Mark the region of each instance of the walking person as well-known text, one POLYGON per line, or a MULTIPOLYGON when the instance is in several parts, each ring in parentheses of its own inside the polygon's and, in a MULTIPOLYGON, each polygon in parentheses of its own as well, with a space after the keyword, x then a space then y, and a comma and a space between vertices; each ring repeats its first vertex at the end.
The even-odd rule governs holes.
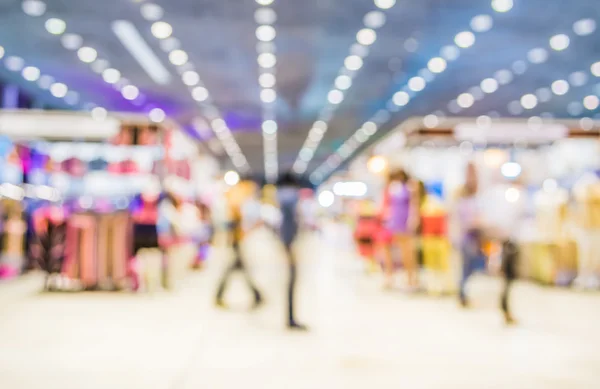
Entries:
POLYGON ((281 211, 281 218, 280 235, 286 251, 289 269, 288 296, 288 312, 287 325, 289 329, 294 330, 306 331, 308 328, 304 325, 296 321, 294 307, 295 290, 297 278, 297 259, 292 246, 297 237, 300 227, 298 206, 301 186, 299 180, 289 173, 282 176, 278 183, 278 199, 281 211))
MULTIPOLYGON (((231 275, 236 271, 242 272, 248 286, 253 293, 254 301, 253 308, 257 308, 262 304, 263 300, 262 296, 252 279, 249 273, 240 249, 240 244, 243 238, 244 234, 248 232, 249 227, 248 222, 249 218, 247 214, 244 219, 244 212, 248 213, 248 201, 250 201, 257 191, 256 184, 250 181, 242 181, 228 191, 228 204, 230 208, 230 222, 228 227, 234 256, 234 260, 224 273, 219 283, 215 300, 216 306, 223 308, 227 307, 224 301, 224 295, 231 275)), ((256 219, 256 224, 260 221, 256 219)))

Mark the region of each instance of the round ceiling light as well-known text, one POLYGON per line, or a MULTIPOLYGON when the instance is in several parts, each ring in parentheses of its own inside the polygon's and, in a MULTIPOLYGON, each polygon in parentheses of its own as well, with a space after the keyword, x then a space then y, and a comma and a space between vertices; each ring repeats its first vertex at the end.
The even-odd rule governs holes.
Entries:
POLYGON ((107 118, 107 110, 104 108, 100 107, 96 107, 91 110, 91 115, 94 120, 101 121, 107 118))
POLYGON ((493 9, 497 12, 502 13, 504 13, 510 11, 513 7, 513 0, 492 0, 491 4, 493 9))
POLYGON ((328 99, 329 103, 336 105, 341 103, 342 102, 344 98, 344 94, 340 90, 334 89, 335 90, 331 90, 328 94, 328 99))
POLYGON ((384 12, 375 10, 375 11, 368 12, 364 17, 363 20, 364 25, 369 28, 376 29, 380 28, 384 25, 386 21, 386 17, 384 12))
POLYGON ((3 47, 1 45, 0 48, 0 58, 3 58, 5 54, 5 51, 3 47))
POLYGON ((120 80, 121 76, 120 72, 116 69, 112 68, 109 68, 105 70, 102 74, 104 81, 110 84, 114 84, 118 82, 120 80))
POLYGON ((482 81, 480 85, 481 90, 486 93, 489 94, 496 92, 498 88, 498 83, 496 79, 492 78, 487 78, 482 81))
POLYGON ((581 71, 577 71, 569 75, 569 83, 574 86, 576 87, 580 87, 584 85, 588 82, 588 76, 585 72, 581 71))
POLYGON ((524 108, 529 110, 532 109, 536 107, 538 103, 538 99, 537 98, 534 94, 527 94, 523 96, 522 96, 520 100, 521 104, 524 108))
POLYGON ((44 2, 37 0, 26 0, 22 2, 22 9, 24 13, 30 16, 34 17, 38 17, 43 15, 46 11, 46 5, 44 2))
POLYGON ((159 123, 164 121, 166 117, 165 113, 162 109, 158 108, 153 108, 149 113, 149 117, 152 122, 159 123))
POLYGON ((472 32, 468 31, 464 31, 459 33, 455 36, 455 42, 458 47, 463 48, 468 48, 472 46, 475 42, 475 36, 472 32))
POLYGON ((435 115, 431 114, 424 117, 423 122, 424 126, 428 128, 434 128, 438 126, 439 124, 439 118, 435 115))
POLYGON ((40 71, 38 68, 31 66, 26 66, 22 71, 22 75, 25 80, 33 82, 38 80, 40 76, 40 71))
POLYGON ((440 57, 433 57, 428 63, 428 69, 433 73, 441 73, 446 70, 447 64, 446 60, 440 57))
POLYGON ((457 104, 462 108, 469 108, 474 104, 475 100, 473 96, 469 93, 461 93, 457 98, 457 104))
POLYGON ((208 99, 209 95, 209 94, 206 88, 202 87, 195 87, 192 91, 192 96, 195 101, 202 102, 208 99))
POLYGON ((69 50, 75 50, 79 49, 82 45, 83 44, 83 40, 81 36, 74 34, 68 33, 70 34, 64 34, 61 38, 61 42, 63 46, 64 47, 69 50))
POLYGON ((513 75, 511 71, 509 70, 504 69, 498 71, 494 74, 494 78, 497 80, 500 85, 506 85, 513 81, 513 75))
POLYGON ((440 55, 448 61, 453 61, 457 59, 460 55, 460 51, 456 46, 452 45, 447 45, 449 46, 444 46, 441 50, 440 55))
POLYGON ((550 39, 549 43, 551 48, 556 51, 562 51, 569 47, 570 42, 570 38, 567 35, 563 34, 559 34, 550 38, 550 39))
POLYGON ((277 16, 276 12, 273 9, 269 8, 260 8, 255 11, 254 16, 255 20, 257 24, 261 24, 269 25, 275 23, 277 16))
POLYGON ((276 82, 276 78, 273 74, 269 73, 262 73, 259 77, 259 83, 261 87, 266 88, 271 88, 275 86, 276 82))
POLYGON ((47 31, 51 34, 56 35, 60 35, 64 33, 66 29, 66 24, 63 20, 56 18, 49 18, 45 23, 45 27, 47 31))
POLYGON ((262 53, 257 57, 257 61, 260 67, 268 69, 273 67, 276 65, 277 61, 276 57, 274 54, 270 53, 262 53))
POLYGON ((257 3, 260 5, 266 6, 272 4, 274 0, 256 0, 256 4, 257 3))
POLYGON ((471 21, 470 25, 473 31, 480 33, 489 31, 492 28, 493 24, 493 20, 491 16, 487 15, 483 14, 485 15, 479 15, 474 17, 471 21))
POLYGON ((355 43, 351 46, 350 50, 350 54, 358 56, 362 58, 366 57, 369 53, 369 48, 359 43, 355 43))
POLYGON ((416 92, 422 91, 425 87, 426 86, 426 82, 424 78, 418 76, 416 77, 412 77, 408 82, 408 87, 412 90, 416 92))
POLYGON ((587 19, 582 19, 574 23, 573 27, 573 31, 579 36, 586 36, 592 34, 596 29, 596 22, 595 20, 590 18, 585 18, 587 19))
POLYGON ((142 17, 148 21, 152 21, 152 22, 160 20, 164 14, 163 8, 158 5, 151 3, 146 3, 140 6, 140 10, 142 17))
POLYGON ((389 9, 393 7, 396 3, 396 0, 374 0, 375 5, 379 8, 382 9, 389 9))
POLYGON ((403 91, 399 91, 393 95, 393 99, 392 99, 394 104, 401 107, 406 105, 410 102, 410 97, 407 93, 403 91))
POLYGON ((260 99, 265 103, 271 103, 275 101, 277 97, 276 93, 273 89, 267 88, 266 89, 262 89, 260 95, 260 99))
POLYGON ((153 23, 151 27, 151 33, 158 39, 165 39, 171 36, 173 31, 172 27, 170 24, 163 21, 158 21, 154 23, 153 23))
POLYGON ((25 64, 23 59, 19 57, 15 56, 10 56, 5 58, 4 62, 7 69, 11 71, 21 71, 23 68, 25 64))
POLYGON ((51 76, 45 75, 43 75, 39 78, 38 82, 38 86, 42 89, 46 90, 49 89, 54 82, 54 80, 51 76))
POLYGON ((109 68, 110 64, 107 60, 102 59, 98 59, 92 63, 91 67, 93 71, 100 74, 101 73, 108 68, 109 68))
POLYGON ((277 132, 278 128, 277 122, 273 120, 265 120, 262 124, 262 131, 267 134, 274 134, 277 132))
POLYGON ((542 48, 534 48, 528 52, 527 57, 530 62, 536 64, 540 64, 546 62, 548 58, 548 52, 546 49, 542 48))
POLYGON ((264 42, 268 42, 273 40, 276 36, 276 31, 272 26, 268 25, 262 25, 256 28, 256 35, 257 39, 264 42))
POLYGON ((122 88, 121 93, 123 97, 127 100, 131 101, 136 99, 139 95, 139 91, 138 88, 132 85, 127 85, 122 88))
POLYGON ((595 110, 599 107, 600 103, 600 99, 595 95, 589 95, 584 98, 583 103, 584 107, 589 110, 595 110))
POLYGON ((349 70, 355 71, 360 69, 361 68, 363 64, 363 59, 356 55, 351 55, 347 57, 346 58, 344 62, 345 67, 349 70))
POLYGON ((600 77, 600 61, 591 65, 590 69, 592 74, 596 77, 600 77))
POLYGON ((335 80, 335 87, 341 90, 345 90, 349 89, 352 85, 352 78, 346 75, 339 75, 335 80))
POLYGON ((90 47, 82 47, 78 50, 77 54, 80 60, 85 63, 91 63, 95 61, 97 57, 97 51, 94 49, 90 47))
POLYGON ((186 64, 188 61, 188 54, 184 51, 179 49, 173 51, 169 54, 169 58, 170 62, 174 65, 179 66, 186 64))
POLYGON ((191 71, 185 71, 182 75, 182 80, 185 85, 189 86, 193 86, 199 83, 200 82, 200 78, 197 72, 193 71, 189 70, 191 71))
POLYGON ((55 83, 51 85, 50 90, 51 93, 54 97, 61 98, 65 97, 68 91, 68 87, 63 83, 55 83))
POLYGON ((558 80, 554 82, 553 82, 551 86, 552 92, 555 94, 560 96, 565 94, 569 91, 570 87, 568 82, 564 80, 558 80))
POLYGON ((376 32, 372 29, 368 28, 364 28, 357 32, 356 38, 357 42, 361 44, 361 45, 368 46, 372 44, 376 41, 377 37, 376 32))

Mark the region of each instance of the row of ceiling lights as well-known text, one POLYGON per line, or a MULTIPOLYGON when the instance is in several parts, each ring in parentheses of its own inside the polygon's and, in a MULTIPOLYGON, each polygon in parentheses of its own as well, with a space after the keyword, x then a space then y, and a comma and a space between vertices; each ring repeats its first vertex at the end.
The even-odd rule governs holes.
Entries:
POLYGON ((236 168, 244 172, 249 171, 249 165, 246 159, 227 124, 211 101, 210 95, 194 66, 190 61, 188 53, 182 49, 180 40, 173 36, 173 27, 163 19, 164 11, 161 7, 153 3, 142 3, 139 8, 143 18, 152 23, 150 30, 153 36, 159 40, 161 49, 167 53, 170 63, 175 66, 181 77, 182 81, 189 89, 192 99, 196 101, 200 107, 204 116, 210 121, 210 125, 216 136, 221 142, 236 168))
MULTIPOLYGON (((50 35, 60 36, 61 43, 64 48, 70 51, 76 51, 78 59, 82 62, 89 65, 94 72, 100 74, 105 82, 114 86, 115 89, 119 90, 124 99, 129 101, 137 105, 141 105, 144 99, 138 88, 123 77, 118 69, 111 67, 109 61, 105 59, 99 58, 97 50, 90 46, 84 45, 83 39, 80 35, 72 33, 66 33, 67 25, 65 21, 58 18, 53 17, 46 19, 44 24, 45 28, 50 35)), ((47 8, 45 3, 40 0, 23 0, 22 5, 23 12, 32 17, 42 17, 46 12, 47 8)), ((149 110, 149 118, 155 122, 162 122, 166 116, 163 110, 159 108, 153 108, 149 110)), ((93 104, 88 104, 85 106, 91 108, 93 117, 100 120, 106 117, 106 110, 102 107, 97 107, 93 104)), ((62 92, 63 88, 59 86, 59 92, 62 92)))
POLYGON ((328 92, 327 97, 328 102, 320 113, 318 119, 312 126, 305 142, 294 164, 293 169, 297 174, 301 174, 305 172, 328 127, 329 122, 336 109, 343 101, 351 86, 356 73, 363 65, 364 59, 369 55, 369 47, 377 40, 377 35, 376 30, 382 27, 386 21, 386 15, 382 10, 386 10, 392 8, 395 4, 395 0, 375 0, 375 4, 380 10, 373 10, 367 13, 363 18, 363 22, 364 26, 356 33, 356 42, 350 47, 350 55, 344 59, 344 65, 340 70, 334 82, 333 88, 328 92))
POLYGON ((276 30, 274 24, 277 18, 277 14, 270 6, 274 0, 255 0, 260 7, 256 9, 254 16, 255 20, 258 25, 255 32, 257 40, 257 61, 259 68, 259 74, 258 81, 261 88, 260 96, 262 103, 262 126, 264 157, 264 168, 267 181, 272 182, 277 179, 278 171, 278 162, 277 137, 278 125, 276 119, 276 110, 275 106, 277 95, 275 88, 276 84, 275 66, 277 62, 275 42, 273 42, 276 36, 276 30))
MULTIPOLYGON (((454 36, 454 45, 444 46, 440 51, 440 55, 432 58, 427 62, 427 66, 419 71, 417 76, 410 78, 405 86, 393 95, 388 105, 389 109, 394 112, 407 105, 415 94, 424 90, 428 83, 432 82, 436 75, 446 70, 448 61, 453 61, 458 59, 461 49, 467 49, 474 45, 476 38, 475 33, 484 33, 493 28, 493 19, 489 14, 475 16, 470 23, 471 31, 467 30, 460 32, 454 36)), ((317 183, 340 166, 342 162, 355 152, 376 133, 381 125, 390 119, 391 115, 388 110, 380 110, 370 119, 361 126, 344 144, 310 175, 311 182, 317 183)), ((513 0, 492 0, 491 5, 495 12, 502 13, 510 11, 513 6, 513 0)))

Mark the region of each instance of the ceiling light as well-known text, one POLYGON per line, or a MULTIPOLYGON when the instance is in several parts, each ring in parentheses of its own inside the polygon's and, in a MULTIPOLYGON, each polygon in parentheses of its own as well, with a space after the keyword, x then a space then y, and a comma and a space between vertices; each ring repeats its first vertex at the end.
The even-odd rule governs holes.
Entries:
POLYGON ((349 70, 355 71, 360 69, 361 68, 363 64, 363 59, 356 55, 351 55, 347 57, 346 58, 344 62, 345 67, 349 70))
POLYGON ((276 36, 276 31, 272 26, 268 25, 260 25, 256 30, 256 35, 257 39, 264 42, 268 42, 273 40, 276 36))
POLYGON ((95 61, 97 57, 97 51, 94 49, 90 47, 82 47, 78 50, 77 54, 80 60, 85 63, 91 63, 95 61))
POLYGON ((418 75, 424 79, 427 83, 433 81, 435 77, 433 73, 428 69, 426 68, 422 68, 418 73, 418 75))
POLYGON ((270 53, 274 53, 276 48, 273 42, 266 42, 259 41, 256 45, 256 51, 259 53, 264 53, 266 52, 270 53))
POLYGON ((79 95, 78 93, 73 91, 69 91, 64 98, 65 102, 70 105, 76 105, 79 101, 79 95))
POLYGON ((498 81, 493 78, 486 78, 481 82, 480 87, 483 92, 490 94, 495 92, 498 88, 498 81))
POLYGON ((546 61, 548 57, 548 53, 546 49, 542 48, 534 48, 528 52, 527 57, 530 62, 536 64, 540 64, 546 62, 546 61))
POLYGON ((275 23, 277 16, 276 12, 273 9, 269 8, 259 8, 255 11, 254 16, 256 23, 262 25, 262 24, 269 25, 275 23))
POLYGON ((27 66, 29 67, 25 67, 22 71, 22 75, 25 80, 33 82, 39 79, 40 75, 40 71, 38 68, 31 66, 27 66))
POLYGON ((448 61, 452 61, 457 60, 460 54, 460 51, 456 46, 452 45, 447 45, 449 46, 444 46, 441 50, 440 55, 448 61))
POLYGON ((382 9, 389 9, 393 7, 395 5, 396 1, 397 0, 374 0, 375 5, 379 8, 382 9))
POLYGON ((599 100, 598 96, 593 95, 589 95, 584 98, 583 103, 584 107, 589 110, 595 110, 599 107, 600 103, 600 98, 599 100))
POLYGON ((38 86, 42 89, 46 90, 49 89, 54 82, 54 80, 51 76, 45 75, 43 75, 39 78, 38 82, 38 86))
POLYGON ((151 31, 154 36, 159 39, 165 39, 171 36, 173 31, 171 26, 170 24, 163 21, 158 21, 154 23, 153 23, 151 27, 151 31))
POLYGON ((584 131, 589 131, 593 129, 594 127, 594 122, 591 118, 587 117, 585 117, 581 119, 579 123, 581 127, 584 131))
POLYGON ((261 90, 260 97, 261 101, 265 103, 271 103, 275 101, 277 97, 276 92, 272 89, 266 88, 268 89, 265 89, 261 90))
POLYGON ((474 17, 471 21, 470 25, 473 31, 478 32, 480 33, 489 31, 492 28, 493 24, 493 20, 491 16, 487 15, 479 15, 474 17))
POLYGON ((182 80, 185 85, 189 86, 193 86, 199 83, 200 79, 200 78, 197 72, 193 71, 187 71, 182 74, 182 80))
POLYGON ((335 87, 341 90, 345 90, 349 89, 352 85, 352 78, 346 75, 339 75, 335 80, 335 87))
POLYGON ((44 2, 37 0, 26 0, 22 2, 22 9, 24 13, 28 15, 33 17, 37 17, 41 16, 45 13, 46 9, 46 5, 44 2))
POLYGON ((596 77, 600 77, 600 62, 595 62, 597 63, 592 64, 590 68, 592 74, 596 77))
POLYGON ((458 33, 455 37, 455 42, 458 47, 463 48, 468 48, 472 46, 475 42, 475 36, 472 32, 468 31, 463 31, 465 32, 458 33))
POLYGON ((158 108, 153 108, 149 113, 149 117, 152 122, 159 123, 164 121, 166 117, 165 113, 162 109, 158 108))
MULTIPOLYGON (((240 177, 238 173, 234 171, 229 171, 225 173, 224 178, 224 182, 229 186, 235 186, 240 181, 240 177)), ((263 0, 261 1, 265 1, 267 0, 263 0)))
POLYGON ((48 32, 54 35, 59 35, 63 33, 66 29, 66 24, 63 20, 55 18, 49 18, 45 23, 45 27, 48 32))
POLYGON ((540 88, 536 90, 535 94, 539 101, 543 103, 550 101, 552 98, 552 92, 549 88, 543 87, 545 88, 540 88))
POLYGON ((61 98, 65 97, 68 91, 68 87, 65 84, 61 83, 55 83, 51 85, 50 90, 51 93, 54 97, 61 98))
POLYGON ((570 43, 570 39, 567 35, 563 34, 559 34, 552 37, 551 37, 549 42, 552 49, 556 51, 560 51, 564 50, 568 47, 570 43))
POLYGON ((275 66, 277 62, 276 56, 274 54, 270 53, 262 53, 257 57, 257 61, 260 67, 268 69, 269 68, 271 68, 275 66))
POLYGON ((184 51, 179 49, 173 51, 169 54, 169 58, 170 62, 174 65, 179 66, 183 65, 188 62, 188 54, 184 51))
POLYGON ((325 121, 321 120, 317 120, 313 125, 314 128, 317 129, 324 131, 327 130, 328 126, 328 125, 325 121))
POLYGON ((91 115, 94 120, 100 121, 104 120, 107 116, 107 110, 104 108, 100 107, 96 107, 91 110, 91 115))
POLYGON ((3 58, 5 54, 5 50, 1 45, 0 47, 0 58, 3 58))
POLYGON ((447 65, 447 64, 446 60, 440 57, 433 57, 428 63, 428 69, 433 73, 441 73, 446 69, 447 65))
POLYGON ((276 79, 274 75, 270 73, 262 73, 259 77, 259 83, 261 87, 266 88, 272 88, 276 83, 276 79))
POLYGON ((511 67, 512 67, 514 74, 519 75, 520 75, 524 74, 527 70, 528 67, 526 62, 521 60, 518 60, 514 62, 511 67))
POLYGON ((266 6, 272 4, 274 0, 256 0, 256 4, 257 3, 260 5, 266 6))
POLYGON ((208 99, 209 95, 209 94, 206 88, 202 87, 194 87, 192 91, 192 96, 195 101, 202 102, 208 99))
POLYGON ((139 91, 138 88, 132 85, 127 85, 122 88, 121 93, 124 98, 131 101, 136 99, 139 95, 139 91))
POLYGON ((9 56, 4 60, 6 68, 11 71, 20 71, 23 69, 24 65, 24 61, 22 58, 15 56, 9 56))
POLYGON ((493 9, 497 12, 502 13, 504 13, 510 11, 513 7, 513 0, 492 0, 491 4, 493 9))
POLYGON ((569 83, 574 86, 576 87, 580 87, 584 85, 588 82, 588 76, 585 72, 581 71, 577 71, 579 72, 575 72, 570 75, 569 76, 569 83))
POLYGON ((394 104, 398 106, 403 106, 407 105, 410 100, 410 96, 406 92, 402 91, 399 91, 394 94, 392 99, 394 104))
POLYGON ((558 80, 554 82, 553 82, 551 86, 553 93, 560 96, 565 94, 569 91, 570 87, 567 81, 563 80, 558 80))
POLYGON ((424 126, 428 128, 434 128, 438 126, 439 124, 439 118, 435 115, 431 114, 424 117, 423 122, 424 126))
POLYGON ((408 82, 408 87, 412 90, 416 92, 422 91, 425 87, 426 86, 426 82, 422 77, 416 76, 418 77, 412 77, 408 82))
POLYGON ((527 94, 523 96, 522 96, 520 100, 522 106, 526 109, 532 109, 536 107, 538 103, 537 97, 533 94, 527 94))
POLYGON ((371 11, 366 14, 363 19, 363 22, 366 27, 374 29, 377 29, 381 27, 385 24, 386 20, 386 17, 384 12, 375 10, 376 11, 371 11))
POLYGON ((505 69, 497 71, 494 75, 494 78, 497 80, 500 85, 505 85, 510 83, 513 79, 513 75, 511 71, 505 69))
POLYGON ((61 38, 61 42, 63 46, 64 47, 69 50, 76 50, 80 48, 83 42, 83 41, 82 37, 76 34, 72 34, 71 33, 67 34, 64 34, 61 38))
POLYGON ((368 28, 364 28, 360 30, 359 30, 356 36, 356 38, 357 42, 365 46, 368 46, 374 43, 377 38, 376 32, 372 29, 368 28))
POLYGON ((278 128, 277 122, 273 120, 267 120, 262 123, 262 131, 267 134, 273 134, 277 132, 278 128))
POLYGON ((582 36, 586 36, 592 34, 596 29, 596 22, 595 20, 590 18, 585 18, 587 19, 582 19, 574 23, 573 28, 573 30, 577 35, 582 36))
POLYGON ((113 31, 123 45, 150 77, 155 82, 161 85, 165 85, 169 83, 171 79, 171 75, 142 37, 138 30, 130 21, 119 20, 112 23, 111 27, 113 31))
POLYGON ((368 47, 358 43, 354 43, 351 47, 350 50, 350 54, 358 56, 362 58, 366 57, 369 53, 369 49, 368 47))
POLYGON ((567 105, 567 112, 572 116, 578 116, 582 114, 584 110, 584 107, 582 103, 578 101, 573 101, 567 105))
POLYGON ((147 20, 152 22, 160 20, 163 17, 164 13, 163 9, 158 5, 151 3, 146 3, 140 6, 140 11, 143 18, 147 20))
POLYGON ((110 63, 106 60, 102 59, 98 59, 95 61, 90 65, 93 71, 100 74, 110 66, 110 63))
POLYGON ((331 104, 335 104, 335 105, 339 104, 343 101, 344 97, 344 93, 339 90, 336 89, 332 90, 328 93, 328 100, 331 104))
POLYGON ((370 136, 374 135, 377 132, 378 128, 376 124, 374 122, 368 121, 363 124, 362 128, 365 133, 370 136))
POLYGON ((109 68, 105 70, 102 74, 104 81, 110 84, 114 84, 118 82, 121 77, 121 76, 120 72, 116 69, 112 68, 109 68))
MULTIPOLYGON (((518 177, 521 173, 522 169, 520 165, 518 163, 514 162, 505 162, 501 167, 501 172, 504 177, 509 178, 514 178, 518 177)), ((508 194, 508 189, 507 192, 508 194)))
POLYGON ((461 108, 465 108, 465 109, 470 107, 474 104, 475 100, 473 96, 469 93, 463 93, 459 95, 457 99, 457 103, 461 108))

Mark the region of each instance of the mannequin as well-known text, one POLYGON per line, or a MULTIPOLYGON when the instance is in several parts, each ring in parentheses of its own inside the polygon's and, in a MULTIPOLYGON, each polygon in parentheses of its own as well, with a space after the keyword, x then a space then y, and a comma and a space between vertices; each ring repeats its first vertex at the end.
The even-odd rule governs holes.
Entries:
POLYGON ((575 285, 580 288, 589 289, 596 289, 600 287, 600 280, 599 276, 600 264, 600 180, 596 174, 586 174, 575 185, 573 191, 577 203, 575 211, 575 220, 577 236, 577 244, 579 253, 578 270, 578 275, 575 281, 575 285))

